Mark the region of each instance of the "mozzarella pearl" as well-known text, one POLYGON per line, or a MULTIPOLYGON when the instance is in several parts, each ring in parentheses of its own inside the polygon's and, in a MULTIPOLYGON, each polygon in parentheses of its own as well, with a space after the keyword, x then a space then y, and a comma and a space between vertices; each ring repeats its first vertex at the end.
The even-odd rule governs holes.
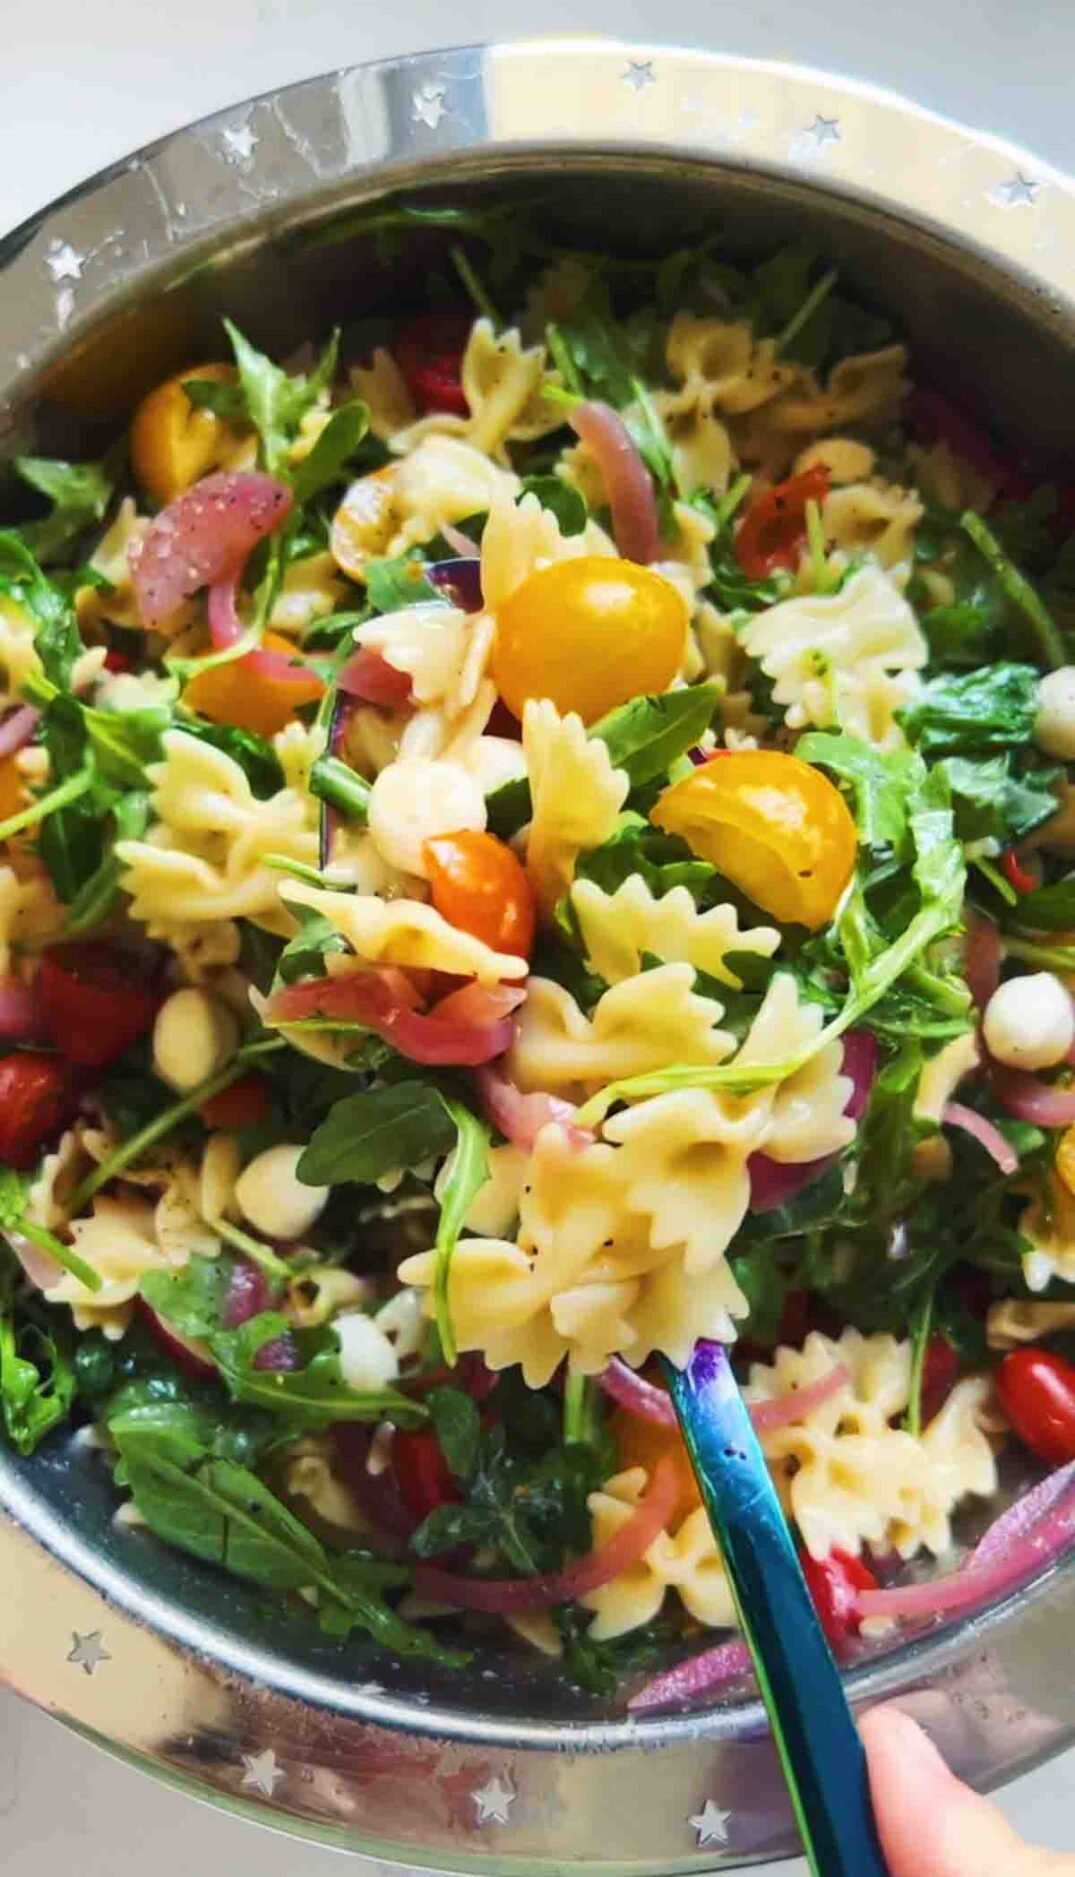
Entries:
POLYGON ((514 739, 492 735, 483 735, 478 737, 466 752, 465 765, 485 796, 507 783, 525 778, 527 774, 527 763, 521 744, 514 739))
POLYGON ((361 1312, 350 1312, 336 1318, 333 1325, 339 1343, 341 1372, 348 1386, 357 1390, 375 1390, 387 1386, 398 1377, 399 1367, 396 1352, 388 1338, 373 1319, 361 1312))
POLYGON ((230 1060, 239 1044, 240 1024, 234 1012, 218 998, 200 988, 188 987, 170 995, 158 1012, 153 1028, 152 1047, 154 1066, 157 1075, 177 1092, 186 1093, 210 1077, 230 1060))
POLYGON ((247 1222, 260 1234, 273 1239, 294 1240, 302 1238, 319 1217, 328 1199, 329 1188, 309 1185, 299 1180, 296 1170, 304 1149, 299 1145, 279 1144, 257 1155, 241 1173, 235 1187, 235 1199, 247 1222))
POLYGON ((1053 1067, 1063 1061, 1075 1042, 1075 1011, 1070 994, 1056 976, 1048 971, 1007 980, 993 993, 985 1012, 983 1026, 985 1040, 991 1055, 1002 1064, 1023 1070, 1034 1071, 1053 1067))
POLYGON ((466 830, 483 831, 486 825, 485 801, 477 781, 457 762, 405 758, 383 769, 372 785, 368 807, 368 829, 382 858, 396 868, 423 878, 427 876, 424 844, 438 835, 466 830))
POLYGON ((1038 712, 1034 728, 1034 740, 1041 750, 1054 759, 1066 762, 1075 761, 1075 666, 1068 665, 1051 672, 1042 678, 1038 692, 1038 712))

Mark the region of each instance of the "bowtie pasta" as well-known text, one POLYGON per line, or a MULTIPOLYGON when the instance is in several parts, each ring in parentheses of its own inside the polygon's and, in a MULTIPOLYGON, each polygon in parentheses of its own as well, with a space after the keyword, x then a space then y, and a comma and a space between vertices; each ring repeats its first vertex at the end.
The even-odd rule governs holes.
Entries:
POLYGON ((89 1422, 127 1500, 121 1518, 229 1569, 220 1496, 256 1506, 297 1551, 291 1579, 344 1649, 354 1628, 388 1651, 451 1661, 457 1605, 601 1692, 627 1657, 737 1624, 732 1589, 671 1410, 664 1377, 706 1338, 727 1344, 831 1641, 844 1656, 875 1639, 866 1589, 882 1587, 897 1618, 922 1607, 902 1569, 950 1571, 999 1492, 997 1454, 1011 1435, 1041 1463, 1075 1461, 1075 1374, 1064 1342, 1075 1281, 1075 891, 1070 870, 1075 724, 1070 509, 917 369, 900 335, 799 241, 751 267, 707 245, 657 268, 550 249, 521 208, 509 242, 474 210, 454 226, 425 313, 366 320, 284 368, 228 325, 217 356, 144 391, 126 442, 97 464, 16 459, 27 497, 0 543, 0 1427, 21 1453, 89 1422), (182 1464, 187 1506, 155 1488, 160 1467, 182 1464))

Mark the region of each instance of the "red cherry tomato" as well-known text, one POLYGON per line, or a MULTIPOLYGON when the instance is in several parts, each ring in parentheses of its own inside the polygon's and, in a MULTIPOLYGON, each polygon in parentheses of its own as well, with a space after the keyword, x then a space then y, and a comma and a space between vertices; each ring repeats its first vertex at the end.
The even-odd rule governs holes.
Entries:
POLYGON ((114 648, 109 648, 104 658, 104 669, 113 674, 129 673, 132 669, 132 660, 124 653, 114 648))
POLYGON ((817 1560, 804 1552, 801 1559, 803 1571, 823 1628, 831 1646, 838 1654, 858 1631, 857 1598, 860 1591, 878 1588, 876 1577, 861 1560, 840 1549, 834 1549, 822 1560, 817 1560))
POLYGON ((1036 1456, 1048 1464, 1059 1465, 1075 1459, 1075 1367, 1051 1351, 1028 1347, 1017 1349, 1005 1357, 998 1372, 998 1392, 1003 1410, 1019 1439, 1036 1456))
POLYGON ((1017 893, 1024 894, 1034 890, 1039 883, 1034 876, 1022 866, 1014 849, 1008 848, 1002 853, 1001 864, 1003 873, 1008 882, 1017 893))
POLYGON ((780 567, 793 568, 806 535, 806 506, 809 501, 821 502, 829 492, 829 474, 824 464, 816 464, 802 473, 772 487, 750 504, 743 517, 735 541, 736 555, 741 568, 751 579, 762 579, 780 567))
POLYGON ((413 1432, 395 1431, 392 1444, 393 1467, 402 1499, 415 1519, 421 1521, 440 1505, 460 1502, 460 1491, 441 1450, 435 1434, 429 1428, 413 1432))
POLYGON ((59 944, 44 952, 39 981, 45 1024, 55 1045, 71 1062, 99 1069, 115 1061, 149 1029, 163 1000, 163 992, 145 979, 132 956, 98 941, 59 944))
POLYGON ((268 1087, 264 1077, 253 1072, 243 1076, 203 1104, 199 1110, 199 1116, 205 1126, 212 1130, 236 1131, 256 1125, 266 1117, 269 1107, 268 1087))
POLYGON ((67 1066, 59 1056, 39 1051, 17 1051, 0 1060, 0 1162, 15 1169, 26 1169, 34 1163, 40 1147, 59 1133, 72 1113, 76 1094, 67 1066))
POLYGON ((422 412, 441 411, 466 416, 469 409, 461 378, 462 358, 472 326, 471 318, 465 313, 430 313, 414 319, 398 337, 393 348, 397 362, 414 400, 422 412))
POLYGON ((434 909, 454 927, 476 937, 495 950, 527 958, 535 940, 536 909, 532 890, 522 865, 510 847, 487 832, 465 831, 433 837, 424 847, 434 909))

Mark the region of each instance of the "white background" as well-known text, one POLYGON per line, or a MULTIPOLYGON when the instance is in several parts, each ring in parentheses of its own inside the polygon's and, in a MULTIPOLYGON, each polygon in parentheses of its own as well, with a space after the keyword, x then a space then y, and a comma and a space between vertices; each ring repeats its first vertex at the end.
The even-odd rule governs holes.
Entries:
MULTIPOLYGON (((683 0, 546 0, 539 10, 519 0, 472 0, 451 9, 435 0, 395 0, 391 8, 360 0, 102 0, 0 0, 3 46, 0 88, 0 228, 7 227, 101 166, 181 123, 251 94, 339 65, 426 47, 538 32, 594 31, 696 44, 851 73, 908 93, 930 106, 1022 141, 1063 168, 1075 168, 1075 119, 1070 98, 1075 55, 1075 6, 1066 0, 906 0, 895 7, 829 0, 822 10, 798 0, 738 0, 735 6, 683 0)), ((329 1877, 339 1860, 206 1810, 107 1759, 9 1696, 0 1695, 0 1858, 9 1877, 191 1877, 329 1877)), ((1073 1755, 1009 1788, 1004 1805, 1019 1829, 1056 1849, 1075 1850, 1075 1822, 1067 1799, 1075 1769, 1073 1755)), ((362 1865, 362 1877, 379 1877, 385 1866, 362 1865)), ((781 1877, 796 1877, 801 1866, 783 1865, 781 1877)))

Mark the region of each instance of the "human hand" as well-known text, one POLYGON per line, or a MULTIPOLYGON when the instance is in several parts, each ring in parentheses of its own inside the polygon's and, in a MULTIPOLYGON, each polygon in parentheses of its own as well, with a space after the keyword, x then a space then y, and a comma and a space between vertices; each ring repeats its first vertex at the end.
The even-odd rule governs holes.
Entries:
POLYGON ((859 1724, 868 1759, 871 1793, 883 1851, 891 1877, 1040 1877, 1075 1877, 1075 1856, 1057 1855, 1028 1845, 1018 1838, 997 1807, 962 1784, 950 1771, 924 1732, 910 1717, 893 1707, 882 1707, 867 1714, 859 1724))

